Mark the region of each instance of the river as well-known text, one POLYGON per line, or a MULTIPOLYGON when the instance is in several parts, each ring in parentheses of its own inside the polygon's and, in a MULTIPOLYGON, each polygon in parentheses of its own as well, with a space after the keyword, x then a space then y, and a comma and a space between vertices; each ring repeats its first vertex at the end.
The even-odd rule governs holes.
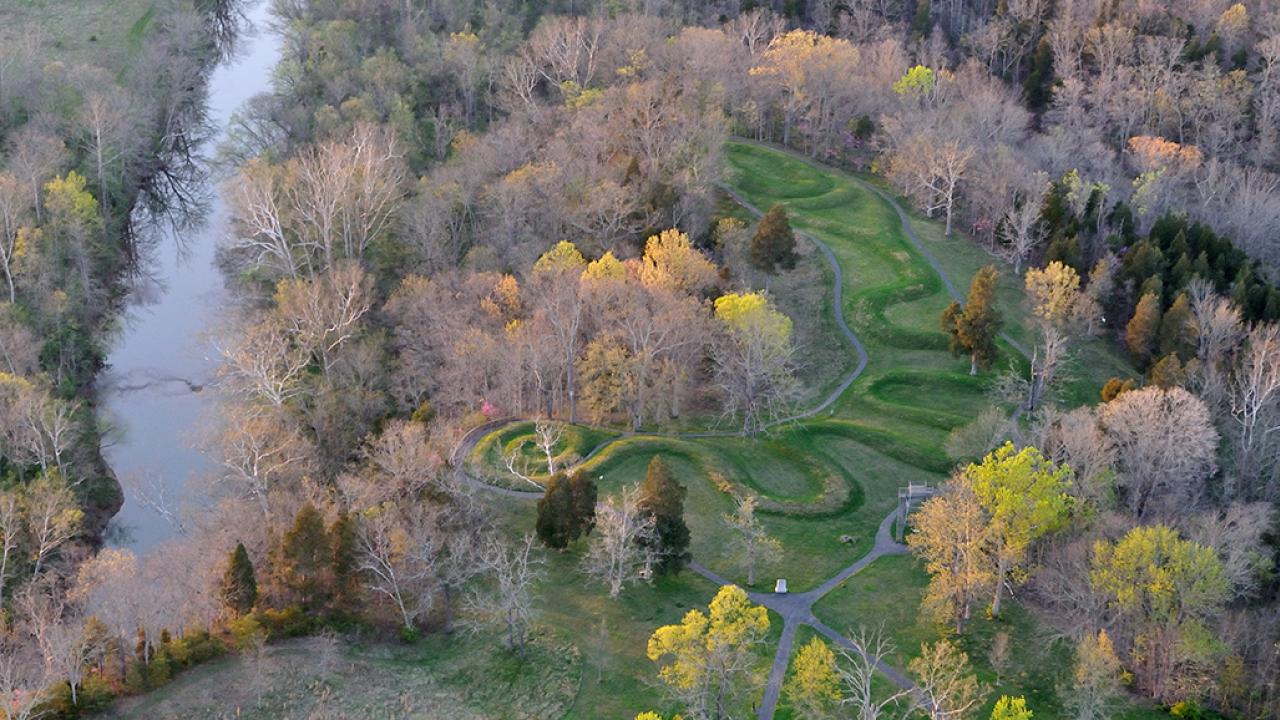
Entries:
MULTIPOLYGON (((196 448, 215 408, 215 393, 207 391, 218 365, 217 350, 205 336, 223 295, 223 279, 213 262, 216 243, 226 224, 225 207, 213 186, 207 223, 180 236, 166 231, 145 280, 139 280, 125 312, 124 329, 108 357, 109 369, 103 379, 104 419, 111 428, 103 453, 125 489, 125 504, 112 522, 109 542, 141 553, 175 533, 174 525, 139 499, 138 487, 146 488, 146 495, 175 510, 183 502, 199 502, 216 466, 196 448)), ((203 151, 211 155, 234 112, 251 96, 269 89, 270 72, 279 56, 278 38, 267 29, 268 3, 260 0, 246 8, 247 30, 237 42, 237 52, 213 71, 209 85, 209 116, 219 134, 203 151)))

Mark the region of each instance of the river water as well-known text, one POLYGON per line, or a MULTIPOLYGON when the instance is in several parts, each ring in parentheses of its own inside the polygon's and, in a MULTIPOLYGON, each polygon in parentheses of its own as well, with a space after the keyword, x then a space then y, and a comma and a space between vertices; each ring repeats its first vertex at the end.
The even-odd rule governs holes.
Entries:
MULTIPOLYGON (((213 263, 217 240, 226 226, 225 207, 214 186, 207 223, 180 236, 166 231, 148 273, 152 277, 138 281, 125 314, 125 328, 108 357, 109 368, 103 379, 105 420, 112 429, 103 452, 125 489, 125 504, 113 521, 108 541, 141 553, 173 534, 175 527, 141 500, 137 488, 175 510, 182 501, 199 502, 215 465, 197 449, 215 406, 215 393, 208 389, 218 365, 218 353, 206 336, 223 294, 223 279, 213 263)), ((245 8, 248 22, 234 55, 213 71, 209 85, 209 116, 219 136, 203 150, 210 155, 236 109, 252 95, 269 90, 269 77, 279 55, 278 39, 267 30, 267 2, 259 0, 245 8)))

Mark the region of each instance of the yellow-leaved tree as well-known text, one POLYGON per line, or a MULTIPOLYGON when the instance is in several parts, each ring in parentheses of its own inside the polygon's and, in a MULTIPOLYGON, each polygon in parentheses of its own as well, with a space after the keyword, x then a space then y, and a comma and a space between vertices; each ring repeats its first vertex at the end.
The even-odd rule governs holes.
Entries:
POLYGON ((767 296, 759 293, 725 295, 715 300, 714 311, 721 335, 712 350, 716 384, 725 395, 725 414, 738 413, 743 418, 743 430, 753 430, 779 413, 798 387, 794 374, 794 352, 791 320, 773 307, 767 296))
POLYGON ((665 661, 658 674, 674 697, 686 707, 693 717, 717 720, 738 715, 747 701, 763 684, 762 658, 756 648, 764 641, 770 625, 767 609, 750 602, 742 588, 729 585, 722 587, 710 604, 709 616, 696 609, 690 611, 680 624, 661 627, 649 639, 647 654, 652 661, 665 661))
POLYGON ((988 550, 995 575, 995 588, 991 611, 993 617, 999 617, 1004 586, 1020 581, 1025 574, 1020 571, 1032 542, 1063 523, 1071 506, 1071 498, 1066 493, 1071 485, 1072 471, 1066 466, 1056 466, 1032 446, 1018 452, 1012 443, 1007 443, 976 465, 970 464, 961 475, 971 485, 987 517, 988 550))
POLYGON ((1207 668, 1220 661, 1226 650, 1205 622, 1219 615, 1231 596, 1231 584, 1215 551, 1182 539, 1176 530, 1162 525, 1134 528, 1116 543, 1096 542, 1090 579, 1093 591, 1107 597, 1110 605, 1117 611, 1120 624, 1132 639, 1132 666, 1138 687, 1160 702, 1170 704, 1195 697, 1205 688, 1201 683, 1207 668))
POLYGON ((791 705, 801 717, 812 718, 830 717, 830 709, 842 700, 840 682, 841 676, 837 668, 835 654, 821 638, 815 637, 801 649, 794 660, 792 675, 785 683, 783 691, 791 705))

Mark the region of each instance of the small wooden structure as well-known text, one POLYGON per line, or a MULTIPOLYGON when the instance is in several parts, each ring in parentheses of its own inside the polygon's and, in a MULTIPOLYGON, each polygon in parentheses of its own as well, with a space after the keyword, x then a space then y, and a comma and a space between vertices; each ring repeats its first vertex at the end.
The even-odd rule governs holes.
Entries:
POLYGON ((904 531, 907 519, 914 504, 930 497, 937 492, 937 488, 932 488, 925 484, 918 484, 910 483, 907 487, 898 489, 898 518, 895 533, 895 540, 900 543, 904 541, 904 531))

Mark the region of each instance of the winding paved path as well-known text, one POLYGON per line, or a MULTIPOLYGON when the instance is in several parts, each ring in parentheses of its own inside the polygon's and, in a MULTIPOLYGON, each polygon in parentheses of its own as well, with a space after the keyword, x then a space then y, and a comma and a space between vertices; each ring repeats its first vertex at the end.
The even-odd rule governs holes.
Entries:
MULTIPOLYGON (((877 668, 901 688, 915 690, 911 680, 881 659, 870 655, 846 637, 817 620, 811 609, 816 602, 879 557, 907 553, 907 546, 894 541, 890 529, 898 514, 896 507, 879 525, 873 548, 865 555, 814 590, 791 594, 747 592, 751 600, 776 612, 783 618, 784 626, 758 712, 758 720, 773 720, 798 626, 807 624, 837 644, 874 662, 877 668)), ((843 310, 843 272, 837 259, 828 245, 808 232, 797 231, 821 250, 831 265, 834 275, 833 311, 842 333, 859 355, 858 365, 821 404, 803 412, 764 424, 757 430, 764 430, 815 415, 835 403, 863 372, 868 364, 868 352, 845 322, 843 310)), ((907 213, 892 196, 859 178, 789 150, 742 138, 733 138, 734 142, 778 152, 822 171, 838 175, 877 195, 896 210, 904 232, 938 275, 953 298, 963 303, 964 299, 944 269, 913 230, 907 213)), ((543 497, 541 492, 499 488, 466 475, 462 462, 482 437, 505 426, 524 421, 519 419, 504 419, 483 424, 464 435, 451 455, 454 467, 465 481, 499 494, 531 499, 543 497)), ((585 462, 610 444, 619 440, 638 437, 690 438, 742 436, 747 433, 739 431, 695 433, 626 433, 603 442, 584 457, 585 462)), ((731 583, 698 563, 692 561, 690 568, 714 583, 724 586, 731 583)), ((720 188, 743 206, 758 216, 765 214, 723 183, 720 188)), ((1027 350, 1004 332, 1000 337, 1021 354, 1029 358, 1027 350)))
MULTIPOLYGON (((907 546, 894 541, 890 528, 899 513, 896 508, 881 523, 876 534, 874 546, 868 553, 817 588, 808 592, 783 594, 752 592, 747 593, 749 599, 778 613, 783 619, 784 625, 761 703, 758 709, 758 719, 769 720, 773 718, 790 658, 796 632, 800 625, 808 624, 838 644, 871 660, 879 670, 904 689, 915 689, 914 683, 881 659, 870 655, 850 640, 817 620, 811 609, 817 601, 881 556, 908 553, 907 546)), ((709 580, 720 585, 732 584, 697 563, 692 561, 690 568, 709 580)))
MULTIPOLYGON (((735 136, 730 141, 740 144, 747 145, 779 153, 824 172, 840 176, 877 195, 892 207, 898 214, 902 229, 920 253, 926 259, 943 282, 949 293, 957 302, 964 304, 965 300, 953 282, 932 253, 927 248, 914 231, 906 211, 893 197, 879 188, 855 176, 837 168, 825 165, 809 157, 788 149, 749 139, 735 136)), ((1001 332, 999 337, 1029 360, 1032 356, 1024 347, 1005 332, 1001 332)), ((746 204, 731 191, 721 186, 737 200, 759 215, 760 211, 746 204)), ((830 251, 822 246, 830 258, 830 251)), ((814 238, 806 233, 806 237, 814 238)))

